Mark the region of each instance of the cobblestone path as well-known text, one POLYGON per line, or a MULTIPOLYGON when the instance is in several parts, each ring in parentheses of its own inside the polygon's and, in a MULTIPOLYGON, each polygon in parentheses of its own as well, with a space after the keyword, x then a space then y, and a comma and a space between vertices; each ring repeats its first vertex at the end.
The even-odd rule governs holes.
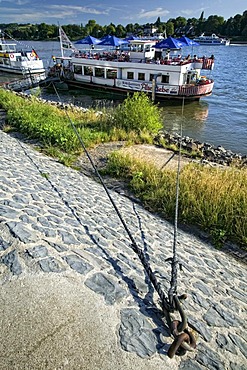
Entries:
MULTIPOLYGON (((167 357, 167 351, 172 340, 163 322, 157 295, 146 277, 139 259, 130 247, 130 242, 119 220, 102 187, 91 179, 40 154, 22 142, 0 131, 0 275, 2 288, 10 281, 17 282, 23 276, 62 274, 67 271, 78 277, 87 291, 93 293, 96 299, 103 299, 105 306, 115 310, 119 319, 116 325, 114 339, 121 351, 127 352, 143 361, 143 369, 222 369, 239 370, 247 368, 246 315, 247 298, 246 293, 247 288, 246 265, 188 233, 178 230, 178 255, 183 264, 183 271, 179 272, 178 287, 178 294, 187 293, 188 297, 184 304, 189 320, 189 324, 197 333, 197 350, 171 360, 167 357)), ((111 192, 113 198, 138 245, 142 248, 163 289, 167 292, 170 281, 170 265, 164 259, 171 257, 173 237, 173 226, 117 193, 111 192)), ((4 356, 4 337, 0 333, 0 359, 4 356)), ((19 369, 6 360, 3 369, 19 369)), ((84 367, 72 367, 68 365, 65 369, 79 369, 84 367)))

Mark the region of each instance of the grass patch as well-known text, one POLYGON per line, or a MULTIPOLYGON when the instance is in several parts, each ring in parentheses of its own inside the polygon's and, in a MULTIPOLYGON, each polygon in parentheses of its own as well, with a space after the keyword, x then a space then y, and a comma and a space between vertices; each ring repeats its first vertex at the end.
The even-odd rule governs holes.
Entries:
MULTIPOLYGON (((179 205, 179 222, 189 225, 195 225, 206 231, 210 234, 215 245, 219 248, 225 240, 229 240, 233 241, 245 247, 247 246, 247 169, 228 168, 223 170, 219 168, 207 168, 200 165, 193 164, 189 164, 181 170, 180 182, 179 205)), ((175 212, 176 176, 176 171, 166 170, 161 171, 152 165, 138 161, 125 154, 118 152, 110 154, 108 165, 106 172, 111 175, 127 180, 131 189, 134 193, 144 204, 149 209, 158 213, 168 219, 173 220, 175 212)))
POLYGON ((134 101, 138 107, 138 111, 142 110, 147 112, 146 115, 147 128, 143 124, 143 115, 133 128, 131 123, 123 125, 121 124, 121 114, 125 117, 126 122, 131 122, 132 116, 131 111, 128 110, 131 99, 127 99, 128 104, 122 108, 120 114, 118 109, 99 114, 91 110, 84 112, 72 109, 66 110, 62 110, 57 107, 46 104, 41 104, 36 97, 30 97, 30 99, 23 99, 22 97, 4 89, 0 89, 0 101, 1 107, 5 109, 7 113, 7 120, 6 131, 10 131, 13 128, 21 132, 30 138, 39 140, 46 152, 51 154, 54 152, 59 153, 63 152, 67 154, 78 155, 81 153, 82 149, 80 141, 74 131, 71 122, 72 122, 87 149, 101 143, 115 141, 125 141, 131 143, 153 142, 153 134, 162 124, 158 125, 159 115, 156 111, 156 106, 152 111, 152 104, 146 102, 142 96, 135 95, 134 101))

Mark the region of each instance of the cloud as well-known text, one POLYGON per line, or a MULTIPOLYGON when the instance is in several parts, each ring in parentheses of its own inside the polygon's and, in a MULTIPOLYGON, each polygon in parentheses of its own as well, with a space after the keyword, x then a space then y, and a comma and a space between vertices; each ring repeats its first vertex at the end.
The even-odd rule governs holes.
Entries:
POLYGON ((165 16, 169 14, 170 12, 168 10, 161 8, 156 8, 156 9, 148 11, 145 11, 143 8, 139 14, 137 14, 137 18, 141 19, 145 18, 148 19, 161 16, 165 16))
POLYGON ((80 12, 80 13, 93 14, 99 15, 101 14, 106 15, 110 14, 108 10, 98 10, 94 8, 83 7, 79 6, 56 5, 52 5, 48 7, 50 8, 48 9, 57 9, 66 11, 73 12, 73 14, 80 12))
POLYGON ((6 2, 11 3, 13 3, 15 5, 21 5, 19 6, 24 5, 25 5, 31 2, 29 1, 31 0, 0 0, 0 3, 5 3, 3 2, 8 3, 6 2))
POLYGON ((190 9, 186 9, 180 10, 180 15, 182 15, 186 17, 194 17, 199 18, 199 15, 200 17, 202 11, 204 11, 209 8, 207 7, 203 7, 205 8, 201 8, 195 9, 196 8, 190 9))
MULTIPOLYGON (((39 9, 38 4, 32 7, 28 6, 23 7, 21 12, 16 0, 8 0, 9 3, 16 3, 9 7, 1 7, 0 22, 3 22, 3 19, 8 19, 9 24, 10 22, 19 23, 20 21, 20 15, 22 23, 30 22, 34 22, 38 23, 43 22, 49 22, 49 20, 66 20, 70 23, 76 23, 81 14, 104 15, 109 15, 109 9, 98 10, 100 9, 81 6, 59 5, 51 5, 43 4, 42 13, 39 9)), ((20 5, 31 1, 25 0, 17 0, 20 5)))

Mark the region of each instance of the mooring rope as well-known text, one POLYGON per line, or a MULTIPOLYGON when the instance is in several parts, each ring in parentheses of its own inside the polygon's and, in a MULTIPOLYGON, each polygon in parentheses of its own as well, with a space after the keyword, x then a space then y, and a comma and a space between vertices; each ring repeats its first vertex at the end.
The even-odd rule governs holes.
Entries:
MULTIPOLYGON (((181 163, 182 139, 183 129, 182 120, 181 118, 180 127, 180 137, 179 144, 178 161, 177 165, 176 186, 175 211, 174 223, 174 227, 173 250, 173 255, 171 265, 172 270, 171 274, 171 278, 170 287, 168 294, 170 305, 172 305, 175 309, 176 305, 174 301, 174 296, 178 295, 177 294, 177 272, 178 268, 177 247, 177 243, 178 225, 178 221, 179 199, 180 183, 181 163)), ((183 118, 184 104, 184 99, 183 97, 182 108, 182 116, 183 118)))
MULTIPOLYGON (((131 233, 118 208, 103 180, 88 151, 77 129, 69 115, 67 110, 65 109, 66 114, 71 125, 83 149, 95 172, 118 216, 122 224, 130 239, 132 249, 138 256, 149 278, 160 298, 162 309, 167 319, 170 330, 175 339, 168 352, 168 356, 171 358, 176 354, 183 355, 187 350, 190 351, 195 348, 195 342, 192 334, 188 333, 187 326, 187 319, 181 306, 180 299, 184 299, 184 297, 177 298, 177 258, 176 254, 177 234, 178 205, 179 187, 180 166, 181 154, 181 142, 180 144, 178 166, 177 174, 176 197, 175 223, 174 230, 173 254, 172 263, 171 286, 167 296, 162 289, 161 285, 158 281, 147 260, 143 251, 140 249, 131 233), (170 313, 178 311, 180 314, 182 322, 176 321, 171 322, 170 313)), ((54 89, 60 103, 63 103, 54 84, 54 89)))

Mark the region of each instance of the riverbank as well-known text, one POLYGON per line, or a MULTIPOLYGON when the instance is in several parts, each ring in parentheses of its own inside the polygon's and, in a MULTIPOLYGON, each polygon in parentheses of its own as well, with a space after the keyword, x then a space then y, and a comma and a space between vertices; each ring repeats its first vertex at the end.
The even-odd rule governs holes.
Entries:
MULTIPOLYGON (((217 164, 225 166, 231 166, 231 165, 239 167, 239 168, 247 166, 247 155, 243 155, 240 153, 236 153, 220 145, 216 147, 210 143, 200 142, 191 138, 187 136, 181 138, 178 134, 172 134, 162 131, 154 137, 154 144, 159 147, 168 149, 172 147, 171 152, 178 151, 179 146, 181 141, 182 150, 184 150, 183 155, 189 157, 195 157, 205 163, 217 164)), ((86 112, 90 110, 70 103, 65 103, 54 101, 49 100, 37 97, 35 97, 36 101, 42 104, 46 104, 60 108, 58 109, 70 110, 77 112, 86 112)), ((26 93, 20 92, 15 93, 25 99, 33 100, 35 98, 31 95, 26 93)), ((103 113, 98 110, 97 114, 100 115, 103 113)))
MULTIPOLYGON (((46 103, 42 104, 34 98, 31 98, 24 103, 22 97, 18 96, 13 100, 14 95, 8 92, 2 93, 2 101, 7 107, 12 104, 10 125, 12 124, 30 138, 40 140, 41 150, 55 158, 62 163, 81 169, 75 161, 81 158, 82 146, 73 131, 72 126, 68 124, 68 113, 74 122, 75 126, 81 130, 81 136, 90 151, 99 145, 102 139, 110 144, 117 136, 125 139, 125 144, 121 152, 111 153, 105 172, 112 177, 117 177, 127 182, 135 196, 142 201, 147 208, 169 220, 173 220, 174 214, 176 178, 176 172, 169 173, 169 169, 165 168, 161 171, 142 159, 143 152, 136 161, 133 155, 129 156, 126 152, 126 142, 133 143, 152 143, 154 138, 146 127, 150 111, 149 102, 145 103, 134 99, 135 105, 133 109, 147 110, 147 114, 142 115, 142 120, 139 127, 138 114, 133 124, 129 121, 132 110, 124 105, 117 110, 115 116, 100 112, 89 111, 69 105, 64 105, 62 110, 55 107, 51 107, 46 103), (127 125, 124 130, 123 122, 120 117, 123 112, 127 125), (139 128, 144 126, 144 132, 139 128)), ((193 159, 189 165, 184 167, 180 177, 181 186, 179 203, 180 209, 180 222, 189 225, 196 226, 208 233, 217 247, 221 247, 226 241, 230 240, 243 246, 245 251, 246 239, 246 204, 241 200, 246 198, 246 172, 244 168, 238 168, 231 166, 224 166, 210 162, 198 161, 199 154, 193 150, 189 156, 187 151, 185 158, 193 159), (219 167, 228 168, 228 171, 223 171, 219 167), (216 167, 211 170, 211 166, 216 167)), ((158 125, 152 133, 154 136, 160 126, 158 117, 155 121, 158 125)), ((177 147, 173 145, 172 157, 177 150, 177 147)), ((165 145, 163 137, 161 145, 165 145)))
MULTIPOLYGON (((178 291, 188 296, 184 303, 190 326, 194 328, 197 340, 197 349, 181 357, 168 358, 167 351, 172 341, 160 307, 157 295, 143 270, 143 266, 131 248, 131 244, 101 186, 90 178, 38 152, 29 144, 0 131, 1 218, 0 223, 1 239, 0 258, 1 280, 1 311, 2 329, 0 335, 0 352, 2 369, 21 370, 25 368, 35 370, 42 368, 49 370, 68 368, 72 370, 132 370, 137 369, 154 370, 181 370, 196 369, 205 370, 211 368, 241 370, 246 367, 245 334, 247 320, 245 312, 246 266, 192 234, 178 229, 178 257, 183 266, 183 271, 179 271, 178 291)), ((170 266, 164 259, 171 256, 173 240, 173 225, 123 196, 110 191, 132 234, 141 248, 166 294, 169 286, 170 266)))

